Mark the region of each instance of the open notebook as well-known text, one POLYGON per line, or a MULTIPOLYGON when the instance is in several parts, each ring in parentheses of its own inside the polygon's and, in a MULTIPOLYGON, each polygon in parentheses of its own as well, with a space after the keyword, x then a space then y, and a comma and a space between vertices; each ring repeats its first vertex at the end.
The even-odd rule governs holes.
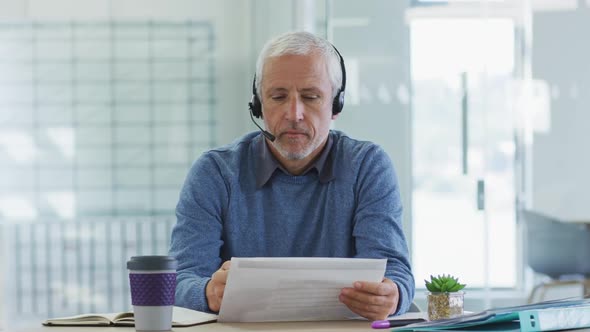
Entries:
MULTIPOLYGON (((134 315, 132 311, 127 312, 98 314, 94 313, 78 315, 74 316, 48 319, 41 324, 47 326, 134 326, 134 315)), ((185 327, 215 322, 217 319, 217 315, 203 312, 196 311, 185 308, 175 306, 173 309, 172 327, 185 327)))

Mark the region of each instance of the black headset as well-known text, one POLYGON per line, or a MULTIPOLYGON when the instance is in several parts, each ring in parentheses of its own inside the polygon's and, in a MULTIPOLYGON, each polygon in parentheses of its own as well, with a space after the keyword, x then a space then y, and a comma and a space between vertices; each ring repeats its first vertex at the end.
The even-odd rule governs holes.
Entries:
MULTIPOLYGON (((332 114, 334 115, 338 114, 342 111, 344 104, 345 91, 346 83, 346 73, 344 61, 342 56, 336 47, 332 45, 338 56, 340 60, 340 64, 342 73, 342 84, 335 96, 332 103, 332 114)), ((255 117, 260 118, 262 117, 262 105, 259 97, 256 91, 256 76, 254 76, 252 87, 252 92, 253 94, 251 100, 248 104, 251 112, 255 117)))

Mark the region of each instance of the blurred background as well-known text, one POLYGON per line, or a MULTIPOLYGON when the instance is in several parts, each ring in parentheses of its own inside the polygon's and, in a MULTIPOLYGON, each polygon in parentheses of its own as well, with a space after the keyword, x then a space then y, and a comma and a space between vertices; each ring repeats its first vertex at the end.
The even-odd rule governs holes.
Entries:
POLYGON ((132 254, 167 254, 179 191, 190 165, 204 150, 227 143, 254 128, 247 111, 257 53, 267 39, 289 30, 307 30, 333 41, 346 61, 347 81, 345 109, 333 126, 355 138, 377 142, 386 150, 396 166, 405 209, 403 224, 409 242, 417 289, 416 303, 424 308, 424 278, 450 272, 467 284, 466 310, 477 311, 493 306, 514 305, 544 299, 579 295, 589 291, 590 255, 589 152, 590 48, 584 36, 590 29, 590 0, 430 0, 165 0, 0 0, 0 328, 36 324, 47 317, 126 310, 130 307, 125 263, 132 254))

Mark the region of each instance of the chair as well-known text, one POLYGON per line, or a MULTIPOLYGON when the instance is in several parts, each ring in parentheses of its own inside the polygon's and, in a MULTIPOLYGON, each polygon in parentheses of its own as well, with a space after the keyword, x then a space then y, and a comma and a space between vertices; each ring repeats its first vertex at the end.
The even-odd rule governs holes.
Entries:
POLYGON ((533 211, 523 210, 522 214, 526 229, 526 261, 533 271, 549 276, 551 280, 535 286, 532 290, 528 300, 531 304, 538 295, 542 301, 548 289, 566 286, 581 285, 585 294, 590 293, 590 226, 585 224, 561 222, 558 220, 533 211), (570 277, 576 275, 576 280, 570 277))

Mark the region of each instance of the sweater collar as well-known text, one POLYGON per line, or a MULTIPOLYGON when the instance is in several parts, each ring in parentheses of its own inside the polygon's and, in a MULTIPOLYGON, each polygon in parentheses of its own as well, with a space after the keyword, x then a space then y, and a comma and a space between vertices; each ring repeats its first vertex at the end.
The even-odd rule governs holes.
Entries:
MULTIPOLYGON (((266 140, 263 135, 259 135, 257 145, 256 165, 259 165, 256 169, 256 184, 257 188, 260 188, 266 184, 277 169, 278 169, 286 174, 290 174, 276 159, 268 147, 266 140)), ((326 183, 334 179, 333 162, 333 151, 332 153, 333 141, 332 132, 330 132, 326 144, 318 158, 300 175, 303 176, 314 170, 319 173, 319 181, 322 183, 326 183)))

